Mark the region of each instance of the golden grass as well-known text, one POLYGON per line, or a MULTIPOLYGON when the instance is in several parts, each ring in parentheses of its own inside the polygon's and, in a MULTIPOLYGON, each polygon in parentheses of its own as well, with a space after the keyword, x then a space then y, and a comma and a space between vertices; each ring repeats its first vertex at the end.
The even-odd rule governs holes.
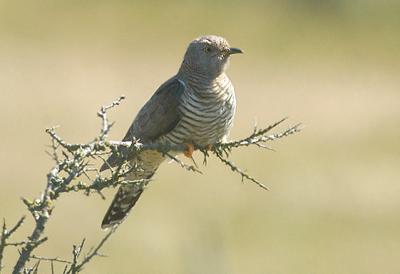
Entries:
MULTIPOLYGON (((188 173, 173 164, 163 164, 152 184, 131 215, 103 250, 110 257, 93 261, 86 273, 399 273, 397 254, 400 249, 399 192, 400 98, 399 55, 395 53, 397 23, 392 16, 394 10, 383 6, 376 11, 355 1, 350 9, 353 13, 345 20, 335 14, 312 17, 296 8, 289 11, 278 4, 255 2, 246 7, 236 2, 230 7, 222 4, 209 13, 207 7, 210 3, 180 5, 176 1, 166 8, 120 1, 115 5, 91 2, 66 4, 3 1, 1 5, 0 50, 1 137, 0 148, 0 215, 12 223, 25 211, 19 197, 36 197, 43 187, 45 175, 52 163, 44 153, 48 140, 43 128, 56 124, 61 125, 60 134, 71 141, 84 141, 95 135, 100 127, 95 114, 99 106, 124 93, 129 97, 111 116, 117 123, 111 134, 112 139, 122 137, 138 109, 159 85, 177 70, 187 41, 200 34, 212 32, 227 36, 233 45, 242 47, 247 53, 232 60, 229 73, 236 87, 239 104, 233 139, 250 132, 255 116, 261 126, 289 115, 291 123, 304 122, 304 132, 273 145, 277 152, 250 150, 234 154, 235 161, 273 188, 266 193, 250 183, 242 184, 239 178, 214 161, 204 168, 205 175, 200 176, 188 173), (218 19, 218 11, 227 10, 222 19, 218 19), (236 12, 239 19, 229 16, 229 11, 236 12), (194 24, 186 23, 193 14, 194 24), (216 20, 222 20, 220 28, 216 26, 216 20), (368 20, 362 13, 373 14, 368 20), (174 31, 181 24, 182 32, 174 31)), ((86 237, 91 244, 101 237, 100 222, 113 194, 108 190, 106 203, 97 197, 86 198, 78 194, 59 201, 48 229, 50 240, 41 250, 44 255, 69 256, 71 245, 86 237)), ((9 267, 15 254, 9 254, 5 262, 9 267)))

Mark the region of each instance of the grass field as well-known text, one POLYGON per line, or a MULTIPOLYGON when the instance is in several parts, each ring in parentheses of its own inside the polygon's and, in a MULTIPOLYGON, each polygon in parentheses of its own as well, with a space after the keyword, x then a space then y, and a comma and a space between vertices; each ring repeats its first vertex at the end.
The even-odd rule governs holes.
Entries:
MULTIPOLYGON (((43 129, 53 125, 62 125, 58 132, 70 142, 86 141, 95 136, 101 126, 95 114, 99 107, 124 93, 128 99, 110 115, 117 122, 109 137, 118 139, 122 137, 140 107, 161 83, 174 74, 179 66, 187 43, 196 36, 212 33, 227 37, 232 45, 242 48, 246 54, 232 58, 229 74, 236 87, 238 110, 231 139, 250 134, 255 118, 261 127, 286 116, 290 117, 287 125, 303 122, 303 132, 272 145, 276 152, 243 149, 233 155, 234 161, 271 187, 271 192, 265 192, 250 183, 244 183, 217 161, 211 161, 200 176, 185 171, 173 164, 165 163, 131 215, 103 249, 108 258, 98 258, 88 266, 85 273, 297 273, 399 273, 400 235, 400 100, 399 5, 397 1, 253 1, 189 2, 133 1, 27 1, 0 1, 0 217, 13 224, 26 211, 19 198, 39 196, 52 163, 44 152, 49 141, 43 129)), ((107 200, 75 194, 58 201, 47 231, 50 239, 39 251, 40 255, 69 257, 73 245, 86 236, 89 246, 101 238, 100 224, 114 191, 106 191, 107 200)), ((4 262, 8 272, 17 253, 10 249, 4 262)), ((30 230, 31 219, 16 236, 21 237, 30 230)), ((43 264, 41 273, 49 273, 50 268, 43 264)))

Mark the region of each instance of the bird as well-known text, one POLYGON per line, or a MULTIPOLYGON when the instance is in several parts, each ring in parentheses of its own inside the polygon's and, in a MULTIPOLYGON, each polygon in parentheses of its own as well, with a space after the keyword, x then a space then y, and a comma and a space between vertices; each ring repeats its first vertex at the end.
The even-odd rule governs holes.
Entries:
MULTIPOLYGON (((183 154, 191 159, 195 148, 209 148, 219 142, 225 142, 232 127, 236 108, 236 101, 234 87, 226 73, 231 55, 244 52, 239 48, 231 47, 225 38, 215 35, 205 35, 192 40, 189 44, 184 55, 183 60, 177 74, 161 85, 139 111, 123 140, 124 141, 138 140, 142 143, 168 142, 177 145, 182 145, 186 148, 183 154)), ((129 183, 120 186, 111 204, 104 217, 101 225, 102 229, 113 227, 123 222, 142 194, 147 183, 129 183)), ((139 153, 130 162, 140 167, 127 175, 125 179, 130 181, 143 179, 142 181, 150 180, 166 156, 156 150, 146 150, 139 153)), ((122 161, 115 153, 110 155, 101 167, 100 172, 116 166, 122 161)))

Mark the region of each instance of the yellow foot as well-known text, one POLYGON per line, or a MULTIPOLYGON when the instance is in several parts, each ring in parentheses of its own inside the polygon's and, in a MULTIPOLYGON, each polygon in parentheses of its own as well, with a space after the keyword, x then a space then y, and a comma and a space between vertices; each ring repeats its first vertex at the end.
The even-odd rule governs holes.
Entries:
POLYGON ((194 145, 189 143, 185 144, 186 146, 186 148, 184 152, 183 152, 185 156, 191 159, 195 167, 198 168, 198 166, 193 157, 193 153, 195 149, 194 145))
POLYGON ((189 143, 190 144, 185 144, 186 146, 186 150, 184 150, 183 154, 187 157, 191 159, 193 159, 193 153, 195 149, 194 150, 194 145, 189 143))
POLYGON ((213 147, 213 145, 212 144, 208 144, 206 147, 207 152, 208 151, 211 151, 213 147))

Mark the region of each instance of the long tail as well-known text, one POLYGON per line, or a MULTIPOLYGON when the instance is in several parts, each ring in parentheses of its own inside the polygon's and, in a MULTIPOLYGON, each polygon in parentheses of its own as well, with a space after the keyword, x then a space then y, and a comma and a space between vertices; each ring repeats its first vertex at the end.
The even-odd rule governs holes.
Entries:
MULTIPOLYGON (((136 203, 143 192, 145 187, 146 183, 138 183, 134 184, 128 184, 120 186, 113 200, 102 221, 101 228, 104 229, 114 226, 114 225, 122 223, 129 213, 132 208, 136 203)), ((149 176, 148 175, 147 180, 151 178, 153 174, 149 176)))

